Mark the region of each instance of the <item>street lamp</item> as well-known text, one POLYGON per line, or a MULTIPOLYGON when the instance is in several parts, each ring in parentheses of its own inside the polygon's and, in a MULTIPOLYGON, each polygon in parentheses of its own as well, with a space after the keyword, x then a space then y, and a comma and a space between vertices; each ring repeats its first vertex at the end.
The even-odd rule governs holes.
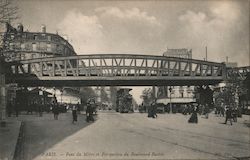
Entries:
POLYGON ((61 94, 61 105, 62 103, 62 98, 64 89, 63 88, 60 90, 61 94))
POLYGON ((172 113, 172 105, 171 100, 172 88, 171 87, 169 88, 170 94, 170 113, 172 113))

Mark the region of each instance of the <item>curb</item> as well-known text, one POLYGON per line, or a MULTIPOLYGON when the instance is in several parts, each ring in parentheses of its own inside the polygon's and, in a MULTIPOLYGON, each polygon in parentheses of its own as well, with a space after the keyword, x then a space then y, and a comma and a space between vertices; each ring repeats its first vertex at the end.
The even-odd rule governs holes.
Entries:
POLYGON ((25 123, 22 121, 20 126, 19 133, 15 148, 14 154, 12 160, 23 160, 24 158, 24 154, 23 150, 24 144, 24 137, 25 139, 24 133, 24 129, 25 123))

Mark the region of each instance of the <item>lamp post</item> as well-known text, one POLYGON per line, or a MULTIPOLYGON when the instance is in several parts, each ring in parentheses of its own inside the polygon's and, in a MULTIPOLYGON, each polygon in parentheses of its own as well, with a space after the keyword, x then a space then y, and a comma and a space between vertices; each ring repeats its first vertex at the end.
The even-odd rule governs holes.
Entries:
POLYGON ((63 88, 60 90, 61 94, 61 103, 62 105, 62 100, 63 92, 63 88))
POLYGON ((172 113, 172 105, 171 100, 172 88, 171 87, 169 88, 170 94, 170 113, 172 113))

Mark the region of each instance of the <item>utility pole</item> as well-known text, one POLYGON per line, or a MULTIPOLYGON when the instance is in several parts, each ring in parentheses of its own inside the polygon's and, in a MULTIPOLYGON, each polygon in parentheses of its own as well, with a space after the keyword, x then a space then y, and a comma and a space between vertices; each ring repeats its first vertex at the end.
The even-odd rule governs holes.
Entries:
POLYGON ((207 45, 205 48, 205 60, 207 61, 208 60, 207 57, 207 45))
POLYGON ((170 105, 169 103, 170 107, 170 113, 174 113, 172 111, 172 104, 171 100, 172 96, 171 98, 172 94, 172 90, 171 85, 169 89, 170 95, 170 105))

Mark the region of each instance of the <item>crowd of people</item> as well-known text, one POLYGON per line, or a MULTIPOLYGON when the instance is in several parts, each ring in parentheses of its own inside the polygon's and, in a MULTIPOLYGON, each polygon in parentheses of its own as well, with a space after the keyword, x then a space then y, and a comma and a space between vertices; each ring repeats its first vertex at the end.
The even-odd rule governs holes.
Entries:
MULTIPOLYGON (((225 125, 229 121, 232 126, 233 122, 237 122, 237 117, 239 116, 239 112, 240 112, 236 107, 228 105, 226 105, 222 103, 220 105, 216 105, 216 107, 211 107, 211 104, 201 104, 192 103, 188 104, 183 104, 179 110, 183 115, 190 115, 190 117, 188 121, 188 123, 198 123, 198 115, 200 115, 204 116, 204 118, 208 119, 211 111, 214 110, 215 115, 220 117, 224 117, 225 115, 225 125)), ((55 120, 58 120, 59 114, 63 112, 67 112, 67 110, 71 109, 72 113, 72 122, 74 125, 77 121, 78 114, 80 113, 81 108, 79 103, 77 104, 70 104, 72 105, 66 104, 62 105, 55 101, 54 101, 49 105, 44 105, 36 103, 31 104, 27 106, 27 114, 31 114, 35 111, 40 117, 43 116, 43 112, 52 112, 55 120)), ((94 121, 94 116, 93 116, 96 111, 97 105, 94 98, 90 98, 87 102, 86 107, 86 120, 87 122, 94 121)), ((146 106, 142 104, 141 108, 145 108, 148 114, 147 116, 150 118, 157 118, 157 116, 159 104, 158 105, 155 99, 149 106, 146 106)), ((12 115, 13 112, 17 117, 19 113, 17 105, 12 104, 14 103, 9 102, 7 105, 7 109, 8 117, 12 115)))
MULTIPOLYGON (((26 112, 27 115, 31 115, 35 112, 38 116, 42 117, 44 112, 50 113, 51 111, 53 114, 54 120, 58 120, 59 116, 60 113, 64 113, 71 109, 72 113, 72 122, 74 125, 77 121, 77 119, 78 115, 83 108, 81 108, 81 106, 79 103, 75 104, 60 104, 56 101, 52 101, 51 104, 41 104, 34 102, 32 104, 28 104, 25 109, 26 110, 22 110, 22 111, 26 112)), ((87 101, 86 110, 86 120, 87 122, 94 121, 94 112, 96 115, 96 106, 95 99, 92 98, 87 101)), ((13 102, 9 101, 7 104, 7 113, 8 117, 10 117, 14 114, 17 118, 18 117, 20 110, 18 110, 18 105, 13 102)))
MULTIPOLYGON (((237 122, 237 117, 238 117, 242 116, 238 113, 240 113, 239 109, 233 106, 223 104, 214 108, 213 109, 213 104, 202 104, 190 103, 188 104, 183 104, 180 108, 179 106, 180 113, 182 113, 184 115, 190 115, 190 118, 188 119, 188 123, 198 123, 198 115, 199 115, 206 119, 209 119, 209 115, 213 110, 215 114, 215 115, 220 117, 224 117, 225 115, 225 120, 224 124, 227 124, 228 120, 232 126, 233 123, 231 122, 237 122)), ((159 105, 155 102, 157 101, 155 99, 150 105, 146 106, 145 107, 142 103, 141 108, 144 107, 148 114, 148 117, 151 118, 157 118, 158 108, 159 105)))

